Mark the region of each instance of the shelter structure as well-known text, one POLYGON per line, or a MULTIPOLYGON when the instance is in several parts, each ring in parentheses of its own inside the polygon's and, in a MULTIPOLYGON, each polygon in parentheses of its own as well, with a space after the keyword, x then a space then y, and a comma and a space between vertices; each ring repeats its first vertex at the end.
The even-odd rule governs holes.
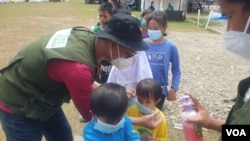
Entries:
POLYGON ((187 9, 187 0, 162 0, 162 8, 167 14, 169 22, 170 21, 184 21, 186 19, 187 9), (174 10, 172 11, 168 11, 167 8, 170 3, 173 6, 174 10))
POLYGON ((210 11, 205 27, 205 30, 210 29, 220 33, 222 33, 226 31, 227 19, 227 17, 225 16, 221 16, 223 15, 219 12, 221 11, 210 11))

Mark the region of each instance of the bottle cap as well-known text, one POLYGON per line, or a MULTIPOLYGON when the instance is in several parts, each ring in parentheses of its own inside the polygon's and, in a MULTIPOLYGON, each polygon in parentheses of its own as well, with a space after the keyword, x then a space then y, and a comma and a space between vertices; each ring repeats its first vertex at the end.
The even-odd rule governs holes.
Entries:
POLYGON ((177 101, 182 101, 183 102, 183 106, 185 112, 187 110, 192 110, 193 109, 192 106, 192 102, 191 104, 189 95, 185 95, 185 94, 177 101))

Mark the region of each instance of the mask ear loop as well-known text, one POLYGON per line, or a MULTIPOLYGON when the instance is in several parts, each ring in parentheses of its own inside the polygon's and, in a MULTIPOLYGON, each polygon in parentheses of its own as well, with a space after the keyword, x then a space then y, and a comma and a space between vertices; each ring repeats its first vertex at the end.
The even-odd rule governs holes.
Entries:
POLYGON ((111 54, 110 58, 111 56, 111 61, 113 61, 112 51, 110 47, 110 44, 109 44, 110 56, 111 54))
POLYGON ((120 59, 120 53, 119 48, 119 44, 117 45, 118 51, 118 56, 120 59))
POLYGON ((244 30, 244 36, 247 32, 247 30, 249 26, 250 22, 250 15, 249 17, 244 30))

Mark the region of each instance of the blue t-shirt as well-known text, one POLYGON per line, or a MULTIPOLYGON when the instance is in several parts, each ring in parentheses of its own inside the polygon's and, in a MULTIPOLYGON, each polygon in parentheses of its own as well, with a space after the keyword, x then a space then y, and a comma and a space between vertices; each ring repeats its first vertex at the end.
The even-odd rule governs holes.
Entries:
POLYGON ((177 91, 179 86, 181 73, 180 66, 180 61, 178 51, 176 46, 172 41, 168 40, 158 44, 154 44, 149 41, 149 38, 144 39, 144 40, 149 47, 146 51, 145 51, 148 58, 148 61, 150 65, 152 71, 153 77, 161 86, 162 90, 162 93, 167 96, 168 94, 168 88, 167 90, 168 82, 168 78, 169 70, 171 67, 172 77, 172 83, 169 85, 172 87, 177 91))
POLYGON ((117 131, 113 133, 108 134, 104 133, 101 132, 95 129, 94 130, 94 126, 97 120, 93 119, 84 127, 83 131, 83 135, 84 141, 140 141, 140 137, 136 130, 134 130, 134 128, 132 124, 132 122, 126 115, 125 117, 124 116, 125 120, 123 127, 121 128, 117 131))

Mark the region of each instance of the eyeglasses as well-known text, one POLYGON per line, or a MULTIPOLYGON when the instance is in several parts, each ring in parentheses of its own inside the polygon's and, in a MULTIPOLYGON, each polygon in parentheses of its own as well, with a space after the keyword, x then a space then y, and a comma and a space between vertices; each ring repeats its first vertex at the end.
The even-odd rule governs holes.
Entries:
POLYGON ((129 58, 134 56, 136 53, 135 51, 131 52, 130 52, 126 49, 125 49, 127 56, 124 58, 129 58))
MULTIPOLYGON (((136 53, 136 51, 134 51, 125 47, 121 47, 125 50, 127 56, 123 58, 128 58, 133 57, 136 53)), ((119 53, 119 49, 120 45, 118 44, 117 43, 118 51, 119 53)))

